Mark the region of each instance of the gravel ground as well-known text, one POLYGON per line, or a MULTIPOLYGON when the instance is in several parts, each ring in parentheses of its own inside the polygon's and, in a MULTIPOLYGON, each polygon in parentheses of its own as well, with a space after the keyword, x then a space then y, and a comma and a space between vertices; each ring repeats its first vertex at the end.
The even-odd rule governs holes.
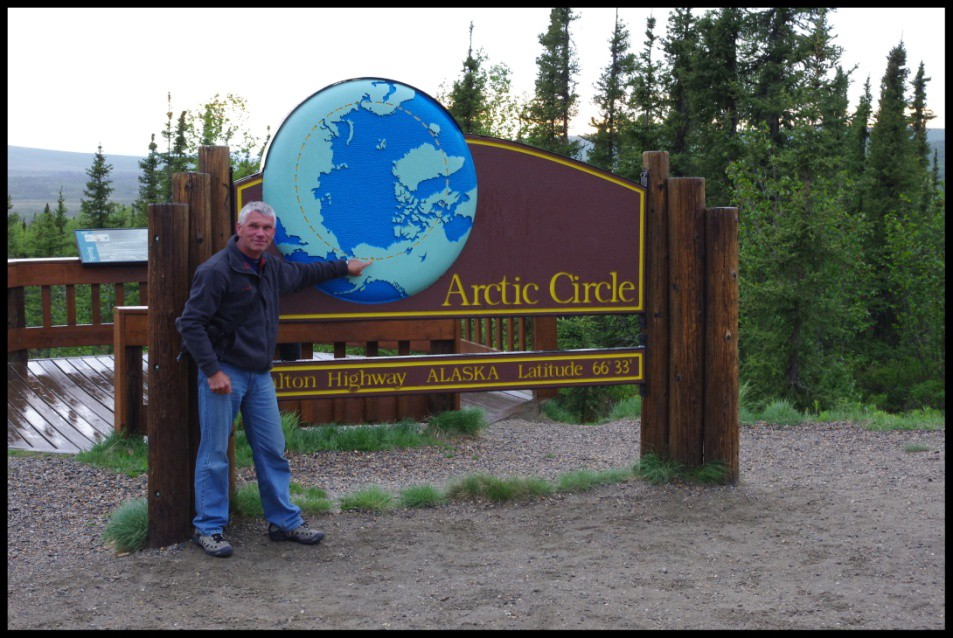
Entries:
MULTIPOLYGON (((111 514, 124 500, 145 497, 146 477, 129 478, 77 463, 72 457, 8 456, 8 629, 392 628, 397 629, 493 628, 508 629, 945 629, 945 431, 869 432, 851 424, 816 424, 788 427, 761 424, 741 427, 740 480, 735 486, 652 485, 637 480, 518 504, 458 503, 426 510, 397 510, 384 514, 336 512, 311 519, 329 534, 319 547, 268 542, 263 521, 235 518, 226 534, 236 547, 231 559, 211 559, 190 543, 118 556, 99 542, 111 514)), ((447 447, 373 453, 289 454, 296 483, 322 487, 332 498, 373 484, 392 491, 414 484, 444 485, 451 479, 473 473, 553 478, 573 470, 629 467, 639 456, 638 421, 619 421, 599 426, 577 426, 511 419, 490 425, 479 437, 447 447)), ((254 479, 251 471, 240 470, 239 482, 254 479)))

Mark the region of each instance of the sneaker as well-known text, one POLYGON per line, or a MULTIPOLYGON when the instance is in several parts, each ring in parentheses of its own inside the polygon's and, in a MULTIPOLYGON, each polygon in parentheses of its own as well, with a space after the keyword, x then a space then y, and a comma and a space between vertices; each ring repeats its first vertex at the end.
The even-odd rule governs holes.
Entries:
POLYGON ((208 535, 204 535, 194 532, 192 536, 193 542, 204 550, 206 554, 215 557, 227 557, 233 554, 233 546, 219 533, 208 535))
POLYGON ((317 544, 324 538, 325 534, 323 531, 316 530, 309 528, 305 523, 292 530, 288 531, 284 531, 274 524, 270 522, 268 532, 269 538, 273 541, 292 541, 304 544, 317 544))

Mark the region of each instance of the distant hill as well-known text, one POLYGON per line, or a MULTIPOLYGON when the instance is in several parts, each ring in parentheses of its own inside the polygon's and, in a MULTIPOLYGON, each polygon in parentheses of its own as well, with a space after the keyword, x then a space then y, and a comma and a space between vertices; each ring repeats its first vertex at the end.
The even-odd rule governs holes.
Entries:
MULTIPOLYGON (((34 213, 42 211, 47 203, 54 211, 59 197, 59 191, 62 186, 68 216, 75 217, 80 213, 80 205, 89 177, 85 172, 92 166, 95 153, 81 153, 8 146, 8 193, 12 198, 13 210, 28 221, 32 219, 34 213)), ((112 189, 111 200, 128 206, 138 197, 139 157, 105 154, 106 163, 112 166, 110 176, 112 189)))
MULTIPOLYGON (((32 220, 34 213, 42 211, 47 203, 54 210, 58 200, 60 186, 62 187, 68 215, 73 217, 79 214, 81 201, 89 178, 86 172, 92 165, 95 153, 80 153, 48 150, 13 146, 8 146, 8 193, 12 198, 13 210, 28 221, 32 220)), ((106 162, 113 167, 110 174, 113 189, 112 201, 129 206, 138 196, 139 161, 142 157, 105 154, 106 162)), ((945 129, 928 129, 928 142, 937 150, 941 177, 945 180, 945 129)))

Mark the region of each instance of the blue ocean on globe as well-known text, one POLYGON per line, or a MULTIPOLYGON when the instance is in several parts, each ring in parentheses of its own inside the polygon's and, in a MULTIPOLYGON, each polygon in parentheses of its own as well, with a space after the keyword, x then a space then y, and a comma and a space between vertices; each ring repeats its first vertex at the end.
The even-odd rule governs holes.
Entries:
POLYGON ((374 261, 360 277, 346 277, 322 283, 319 289, 338 298, 359 303, 386 303, 412 296, 432 284, 453 264, 466 242, 475 220, 477 192, 476 173, 466 140, 452 117, 440 104, 422 92, 392 80, 367 78, 335 84, 311 96, 285 120, 268 149, 263 176, 263 197, 279 214, 275 244, 288 261, 308 262, 355 258, 374 261))

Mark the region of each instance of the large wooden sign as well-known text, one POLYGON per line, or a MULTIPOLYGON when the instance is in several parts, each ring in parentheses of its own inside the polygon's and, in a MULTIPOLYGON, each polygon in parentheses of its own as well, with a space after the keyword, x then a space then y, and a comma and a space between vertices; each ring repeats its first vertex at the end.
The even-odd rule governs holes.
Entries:
MULTIPOLYGON (((283 322, 327 320, 433 319, 644 312, 645 303, 645 188, 584 163, 518 143, 482 136, 464 136, 443 106, 425 94, 398 81, 360 77, 319 90, 291 112, 271 142, 261 172, 235 183, 236 209, 258 199, 271 203, 278 216, 273 252, 292 262, 328 261, 351 257, 373 261, 360 277, 335 280, 281 298, 280 317, 283 322)), ((641 349, 552 353, 506 353, 470 362, 471 354, 448 359, 403 357, 302 363, 277 363, 272 373, 280 397, 324 397, 384 393, 420 393, 643 382, 641 349)))
MULTIPOLYGON (((337 299, 314 288, 282 297, 281 320, 325 318, 332 319, 422 318, 630 313, 644 311, 645 197, 641 186, 582 163, 517 143, 478 136, 466 136, 476 170, 480 193, 474 223, 467 241, 456 261, 431 286, 407 299, 381 304, 357 304, 337 299)), ((236 183, 237 207, 262 197, 262 176, 258 174, 236 183)))
POLYGON ((261 173, 236 183, 236 206, 261 198, 277 209, 278 223, 274 249, 290 261, 331 261, 347 257, 374 261, 359 277, 331 281, 282 299, 282 320, 476 317, 641 312, 644 308, 645 191, 641 186, 581 162, 516 143, 485 137, 464 135, 444 107, 424 93, 401 82, 379 78, 361 78, 335 83, 313 94, 292 111, 271 140, 261 173))

